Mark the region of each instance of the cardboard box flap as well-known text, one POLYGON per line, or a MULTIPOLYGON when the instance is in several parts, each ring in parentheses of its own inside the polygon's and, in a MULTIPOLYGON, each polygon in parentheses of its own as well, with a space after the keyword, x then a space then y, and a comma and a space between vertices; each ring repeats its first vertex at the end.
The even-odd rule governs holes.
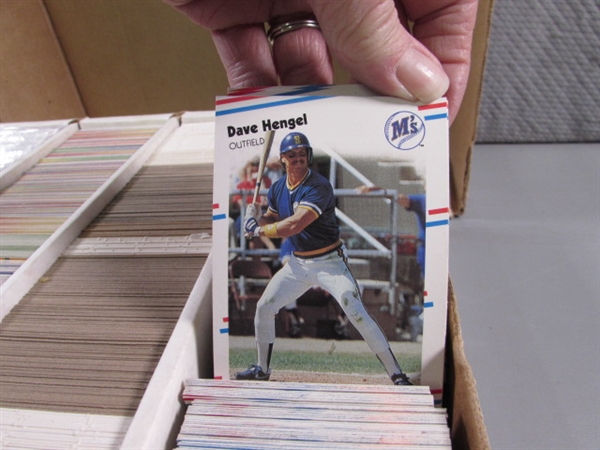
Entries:
POLYGON ((462 215, 466 207, 471 156, 476 137, 479 107, 483 81, 483 77, 489 37, 493 0, 479 0, 471 57, 471 67, 468 85, 459 112, 450 129, 450 176, 451 204, 454 215, 462 215))
POLYGON ((72 76, 42 0, 28 1, 13 1, 0 1, 0 66, 2 70, 0 81, 0 122, 17 122, 72 118, 85 116, 85 112, 72 76))
POLYGON ((476 382, 465 354, 459 315, 453 288, 451 281, 449 281, 448 290, 448 330, 446 348, 446 362, 444 396, 444 405, 448 410, 453 448, 463 450, 487 450, 491 448, 476 388, 476 382))

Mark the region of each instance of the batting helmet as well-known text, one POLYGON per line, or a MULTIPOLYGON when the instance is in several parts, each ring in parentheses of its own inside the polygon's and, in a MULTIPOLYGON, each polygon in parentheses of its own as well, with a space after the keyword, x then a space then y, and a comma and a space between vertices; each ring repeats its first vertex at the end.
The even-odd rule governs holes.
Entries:
POLYGON ((292 132, 285 136, 281 142, 280 147, 280 155, 293 150, 300 148, 306 148, 309 164, 312 160, 312 147, 311 147, 307 137, 303 134, 298 132, 292 132))

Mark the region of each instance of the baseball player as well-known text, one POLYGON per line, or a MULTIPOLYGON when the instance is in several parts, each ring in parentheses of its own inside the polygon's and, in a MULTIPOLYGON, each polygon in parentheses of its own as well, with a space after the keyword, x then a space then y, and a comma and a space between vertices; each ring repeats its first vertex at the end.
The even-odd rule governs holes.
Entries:
POLYGON ((348 267, 346 249, 339 237, 339 230, 335 215, 335 199, 330 182, 324 177, 308 168, 312 159, 312 147, 303 133, 293 132, 284 137, 280 146, 280 157, 286 174, 272 185, 268 192, 268 210, 262 216, 258 205, 248 205, 244 227, 248 237, 287 237, 293 245, 293 255, 287 264, 274 275, 257 304, 255 319, 255 334, 257 343, 258 363, 234 375, 237 380, 269 380, 271 373, 270 363, 275 337, 275 315, 283 307, 292 302, 313 286, 318 285, 330 293, 338 302, 347 316, 379 359, 393 382, 398 385, 412 385, 401 369, 382 331, 364 307, 359 288, 348 267))

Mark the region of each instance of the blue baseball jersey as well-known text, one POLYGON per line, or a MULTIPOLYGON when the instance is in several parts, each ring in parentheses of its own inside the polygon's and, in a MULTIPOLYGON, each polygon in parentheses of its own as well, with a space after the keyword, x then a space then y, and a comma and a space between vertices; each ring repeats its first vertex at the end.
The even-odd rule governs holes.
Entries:
POLYGON ((291 187, 287 185, 287 174, 272 185, 268 192, 268 206, 271 211, 278 214, 280 220, 286 219, 294 214, 298 208, 307 208, 319 217, 299 233, 288 238, 291 242, 294 251, 310 251, 320 249, 336 243, 339 239, 339 229, 335 215, 335 198, 332 187, 328 179, 319 174, 309 170, 307 176, 296 186, 291 187))

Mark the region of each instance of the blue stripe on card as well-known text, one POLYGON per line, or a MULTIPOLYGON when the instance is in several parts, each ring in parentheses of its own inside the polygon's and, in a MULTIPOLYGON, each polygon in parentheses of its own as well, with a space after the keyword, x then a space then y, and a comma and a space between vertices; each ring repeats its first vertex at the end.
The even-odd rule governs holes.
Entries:
POLYGON ((229 332, 229 328, 223 328, 219 329, 220 334, 228 334, 229 332))
POLYGON ((424 308, 429 308, 434 306, 434 303, 432 302, 425 302, 423 305, 424 308))
POLYGON ((447 113, 440 113, 442 114, 438 114, 426 116, 424 118, 425 121, 441 119, 446 118, 448 117, 447 113))
POLYGON ((447 225, 449 224, 449 220, 445 219, 447 220, 434 221, 428 222, 426 223, 426 227, 431 227, 447 225))
POLYGON ((221 220, 226 218, 226 214, 215 214, 217 215, 213 215, 213 220, 221 220))
POLYGON ((220 111, 216 111, 216 116, 232 114, 248 111, 262 109, 291 104, 304 102, 329 98, 329 96, 307 96, 305 97, 300 97, 288 99, 285 100, 267 103, 247 106, 243 107, 220 111))

